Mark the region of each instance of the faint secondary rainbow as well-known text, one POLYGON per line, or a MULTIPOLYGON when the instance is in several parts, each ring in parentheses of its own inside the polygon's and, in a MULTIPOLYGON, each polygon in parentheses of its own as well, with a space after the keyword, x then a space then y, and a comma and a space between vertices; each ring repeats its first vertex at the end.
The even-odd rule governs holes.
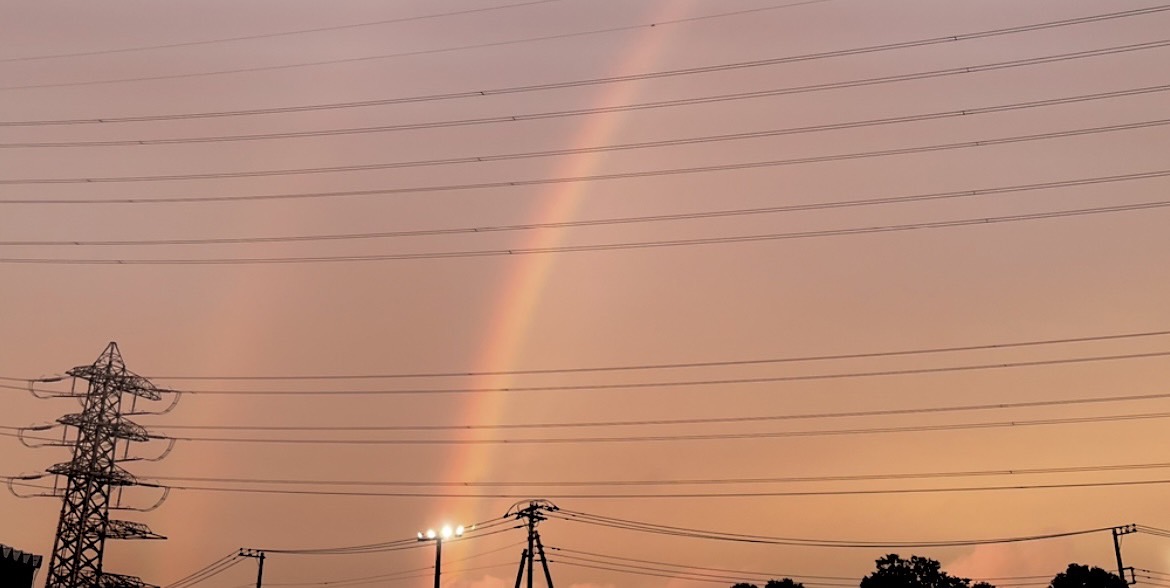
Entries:
MULTIPOLYGON (((475 364, 475 371, 504 371, 525 366, 518 356, 529 330, 534 309, 539 302, 549 276, 557 259, 556 254, 535 254, 519 257, 511 267, 503 288, 497 292, 475 364)), ((651 71, 671 37, 671 33, 662 28, 647 29, 629 42, 630 52, 605 75, 624 75, 651 71)), ((585 196, 587 183, 567 183, 550 187, 540 198, 539 205, 532 213, 532 222, 555 223, 573 219, 585 196)), ((447 479, 463 481, 481 480, 493 462, 497 445, 464 445, 449 465, 447 479)), ((572 148, 605 145, 623 124, 627 115, 617 113, 583 118, 571 143, 572 148)), ((500 422, 513 400, 503 394, 490 393, 470 396, 459 422, 469 424, 492 424, 500 422)), ((601 154, 580 154, 570 158, 554 175, 568 177, 593 174, 599 166, 601 154)), ((602 106, 634 102, 637 96, 637 82, 611 84, 599 102, 602 106)), ((534 230, 522 247, 531 248, 557 247, 563 241, 560 232, 555 230, 534 230)), ((675 19, 680 7, 678 3, 659 1, 651 11, 652 21, 675 19)), ((461 501, 459 507, 462 512, 490 512, 499 506, 499 501, 482 500, 473 506, 461 501)), ((515 378, 510 376, 493 376, 480 381, 479 385, 494 387, 511 385, 515 378)), ((447 507, 456 507, 453 500, 447 507)))

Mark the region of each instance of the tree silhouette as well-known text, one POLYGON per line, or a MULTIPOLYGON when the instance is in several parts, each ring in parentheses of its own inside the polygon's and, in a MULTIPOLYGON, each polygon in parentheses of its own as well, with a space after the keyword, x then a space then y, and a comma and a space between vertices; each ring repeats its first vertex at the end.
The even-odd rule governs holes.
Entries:
MULTIPOLYGON (((803 584, 795 581, 790 578, 785 578, 780 580, 773 579, 768 581, 765 586, 765 588, 804 588, 803 584)), ((759 588, 756 585, 748 583, 737 583, 731 587, 734 588, 759 588)))
POLYGON ((876 570, 861 580, 859 588, 995 588, 984 582, 980 582, 971 587, 970 579, 952 576, 941 570, 940 563, 928 557, 912 556, 908 561, 895 554, 890 554, 876 561, 876 570))
POLYGON ((1091 567, 1078 564, 1070 563, 1066 571, 1057 574, 1049 584, 1049 588, 1128 588, 1128 582, 1117 575, 1098 567, 1091 567))

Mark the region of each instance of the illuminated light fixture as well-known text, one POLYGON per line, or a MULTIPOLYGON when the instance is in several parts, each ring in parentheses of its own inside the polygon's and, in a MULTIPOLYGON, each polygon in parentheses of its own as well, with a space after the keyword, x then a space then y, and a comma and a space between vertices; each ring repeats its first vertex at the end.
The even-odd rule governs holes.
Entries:
POLYGON ((428 529, 417 533, 418 541, 434 541, 436 545, 436 558, 434 580, 434 588, 440 588, 442 541, 454 538, 461 537, 466 530, 464 526, 460 525, 453 528, 449 525, 445 525, 437 532, 433 529, 428 529))

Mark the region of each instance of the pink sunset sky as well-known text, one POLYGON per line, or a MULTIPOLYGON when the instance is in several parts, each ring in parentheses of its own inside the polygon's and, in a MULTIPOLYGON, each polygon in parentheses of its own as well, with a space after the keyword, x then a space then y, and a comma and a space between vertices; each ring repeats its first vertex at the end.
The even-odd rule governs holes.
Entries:
MULTIPOLYGON (((269 550, 264 586, 430 586, 434 546, 344 555, 277 554, 408 539, 429 526, 497 520, 517 499, 546 497, 566 511, 708 531, 849 543, 841 547, 741 543, 631 531, 555 517, 539 526, 557 585, 579 588, 695 588, 790 576, 813 588, 852 586, 886 553, 935 557, 950 572, 1007 586, 1040 586, 1071 562, 1116 567, 1109 531, 1011 544, 903 547, 895 545, 1044 535, 1134 523, 1168 529, 1170 389, 1170 6, 1148 1, 764 0, 121 1, 0 4, 0 476, 29 475, 70 458, 67 448, 25 448, 14 431, 78 411, 72 399, 36 400, 26 382, 90 363, 115 340, 130 369, 184 395, 171 413, 134 419, 160 435, 181 438, 164 461, 125 463, 140 478, 176 487, 157 510, 114 514, 148 524, 168 541, 107 543, 105 568, 164 586, 242 547, 269 550)), ((444 588, 512 587, 524 532, 470 533, 443 546, 444 588)), ((0 494, 0 543, 49 556, 61 500, 0 494)), ((1126 565, 1170 572, 1168 539, 1143 533, 1125 536, 1126 565)), ((254 583, 255 561, 244 560, 198 586, 233 588, 254 583)), ((158 490, 135 487, 122 496, 132 506, 153 504, 158 490)), ((130 451, 151 458, 167 446, 157 440, 130 451)))

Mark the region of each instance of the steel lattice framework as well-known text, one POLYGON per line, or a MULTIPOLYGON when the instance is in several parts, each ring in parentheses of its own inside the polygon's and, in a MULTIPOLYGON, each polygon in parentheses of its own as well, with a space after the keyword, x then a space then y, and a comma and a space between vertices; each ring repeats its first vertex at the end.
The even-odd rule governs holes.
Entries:
POLYGON ((102 567, 106 539, 163 539, 142 524, 110 519, 109 511, 117 506, 115 496, 124 487, 137 484, 137 479, 118 464, 118 444, 148 441, 148 431, 124 417, 123 400, 128 395, 135 404, 137 399, 160 400, 164 392, 142 377, 127 370, 116 343, 110 343, 94 363, 69 370, 68 375, 88 382, 88 389, 83 396, 83 412, 64 416, 57 422, 77 429, 72 460, 49 467, 47 472, 65 477, 66 483, 62 494, 63 502, 45 588, 104 588, 149 586, 135 577, 104 573, 102 567))

